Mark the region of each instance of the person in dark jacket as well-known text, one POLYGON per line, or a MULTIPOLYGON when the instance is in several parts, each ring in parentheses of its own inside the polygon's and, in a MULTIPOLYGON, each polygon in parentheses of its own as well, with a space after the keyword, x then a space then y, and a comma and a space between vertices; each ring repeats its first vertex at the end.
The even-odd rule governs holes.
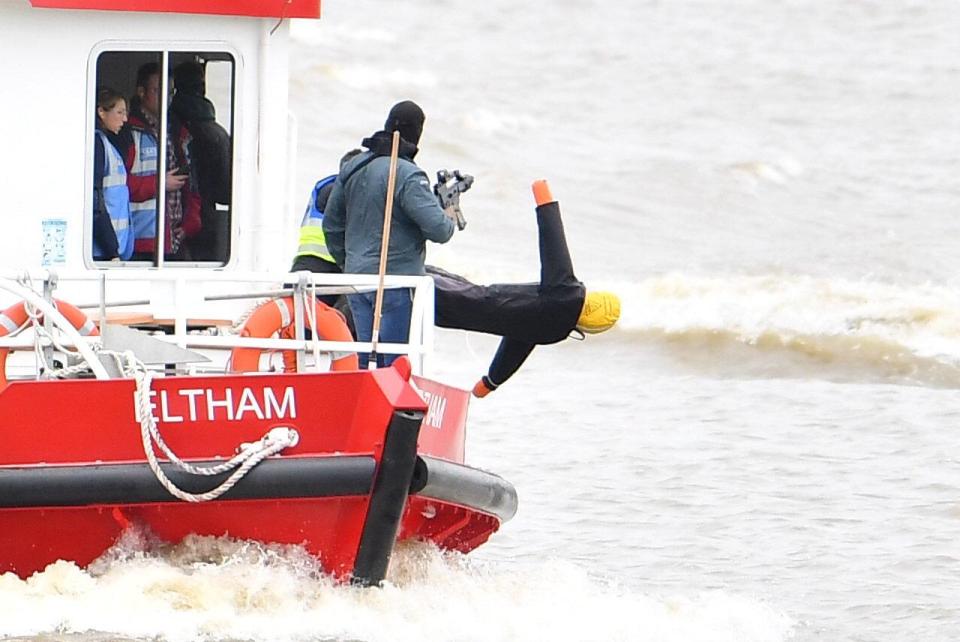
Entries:
MULTIPOLYGON (((343 165, 327 202, 322 225, 328 250, 340 268, 347 273, 378 274, 385 215, 385 207, 393 132, 398 131, 400 135, 386 273, 392 275, 424 275, 426 241, 444 243, 452 237, 455 227, 452 215, 441 208, 425 172, 414 163, 425 117, 420 107, 411 101, 402 101, 390 110, 383 129, 361 142, 366 150, 343 165)), ((384 291, 379 341, 403 344, 408 340, 412 302, 410 288, 397 288, 384 291)), ((350 294, 349 301, 359 341, 371 341, 376 293, 350 294)), ((396 356, 379 354, 380 365, 389 365, 396 356)), ((361 369, 367 366, 368 354, 360 357, 361 369)))
POLYGON ((193 238, 188 241, 192 260, 225 262, 228 258, 229 218, 217 209, 217 205, 230 205, 232 196, 231 143, 229 134, 216 120, 215 106, 205 95, 206 91, 204 67, 198 62, 183 62, 174 69, 175 94, 171 103, 171 126, 176 127, 181 123, 189 131, 189 139, 186 143, 189 156, 189 169, 191 180, 195 180, 201 200, 201 231, 193 238))
POLYGON ((610 329, 619 318, 620 304, 617 295, 607 292, 589 292, 575 276, 566 241, 558 204, 551 198, 544 182, 536 210, 539 233, 541 273, 540 283, 477 285, 460 276, 429 265, 426 270, 435 282, 435 324, 441 327, 483 332, 503 337, 488 371, 473 388, 474 395, 482 398, 501 385, 516 372, 536 346, 560 342, 575 331, 594 334, 610 329))

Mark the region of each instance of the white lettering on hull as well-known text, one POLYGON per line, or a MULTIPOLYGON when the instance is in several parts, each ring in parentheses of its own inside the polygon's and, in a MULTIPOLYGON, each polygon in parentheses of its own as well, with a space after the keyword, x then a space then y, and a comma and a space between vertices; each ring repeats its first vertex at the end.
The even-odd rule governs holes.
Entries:
POLYGON ((161 395, 160 400, 162 422, 175 423, 183 422, 183 417, 172 415, 169 410, 167 396, 164 391, 161 395))
POLYGON ((279 405, 273 388, 264 388, 264 403, 267 408, 267 418, 285 418, 296 419, 296 408, 294 390, 291 386, 284 389, 282 405, 279 405), (274 414, 271 417, 271 409, 274 414))
MULTIPOLYGON (((297 419, 295 389, 289 386, 284 388, 280 394, 272 388, 258 388, 244 387, 238 392, 230 388, 219 391, 207 388, 149 391, 149 399, 151 412, 155 420, 162 423, 180 423, 202 419, 209 421, 239 421, 255 417, 260 420, 297 419)), ((141 420, 135 394, 134 400, 135 416, 141 420)))
POLYGON ((428 407, 426 415, 424 419, 424 423, 436 429, 441 429, 447 402, 446 398, 440 395, 434 394, 424 391, 424 394, 427 398, 427 403, 428 407))
POLYGON ((264 413, 255 396, 250 388, 244 388, 241 394, 241 397, 237 407, 236 417, 239 421, 246 412, 251 412, 255 414, 258 419, 264 419, 264 413))
POLYGON ((207 417, 208 421, 214 421, 216 417, 216 409, 221 408, 226 409, 226 415, 225 420, 234 422, 233 401, 232 389, 225 389, 225 395, 223 399, 215 399, 213 389, 206 389, 206 395, 207 417))

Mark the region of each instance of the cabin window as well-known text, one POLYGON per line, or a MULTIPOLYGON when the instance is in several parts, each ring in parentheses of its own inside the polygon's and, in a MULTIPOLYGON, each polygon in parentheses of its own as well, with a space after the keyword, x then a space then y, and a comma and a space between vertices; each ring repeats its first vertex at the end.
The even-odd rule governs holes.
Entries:
POLYGON ((235 109, 235 59, 230 53, 203 51, 124 51, 104 51, 97 56, 90 156, 93 201, 88 205, 90 240, 86 256, 98 267, 127 266, 226 265, 231 255, 233 156, 233 125, 235 109))

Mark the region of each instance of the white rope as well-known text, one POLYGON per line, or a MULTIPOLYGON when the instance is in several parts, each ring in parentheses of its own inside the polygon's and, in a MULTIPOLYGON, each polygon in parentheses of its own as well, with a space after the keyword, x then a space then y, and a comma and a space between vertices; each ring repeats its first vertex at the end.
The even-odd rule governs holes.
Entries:
POLYGON ((126 362, 125 373, 132 375, 136 383, 136 397, 143 447, 148 463, 158 480, 171 495, 184 501, 196 503, 213 500, 227 492, 247 474, 250 470, 264 459, 298 443, 299 436, 295 429, 284 427, 273 428, 257 442, 240 444, 237 455, 219 465, 199 466, 181 460, 165 443, 159 433, 149 398, 152 373, 128 350, 123 355, 126 362), (176 486, 163 471, 154 448, 159 448, 174 465, 187 473, 203 476, 215 475, 236 469, 226 480, 212 490, 202 493, 191 493, 176 486))
MULTIPOLYGON (((31 324, 35 332, 35 337, 33 348, 38 375, 42 372, 48 372, 52 370, 52 364, 47 364, 43 349, 41 338, 45 337, 59 349, 63 346, 58 346, 55 338, 43 327, 42 314, 33 303, 28 300, 24 300, 24 309, 27 319, 17 332, 31 324), (43 368, 39 368, 39 364, 43 364, 43 368)), ((26 288, 35 291, 31 275, 24 273, 17 278, 17 283, 26 288)))
POLYGON ((143 447, 148 463, 158 480, 172 496, 187 502, 202 502, 216 499, 231 489, 254 467, 266 458, 298 443, 299 435, 293 428, 283 427, 273 428, 257 442, 240 444, 237 454, 225 463, 207 466, 198 466, 181 460, 164 442, 159 432, 150 401, 152 374, 143 362, 139 361, 131 351, 119 352, 92 348, 54 305, 33 291, 30 275, 22 275, 14 281, 0 279, 0 288, 20 296, 25 302, 24 308, 28 319, 18 331, 32 323, 36 337, 34 349, 40 363, 46 364, 45 370, 53 377, 66 377, 91 371, 99 379, 110 378, 99 356, 111 357, 124 377, 134 377, 136 388, 136 407, 140 424, 143 447), (157 458, 155 447, 160 449, 174 465, 190 474, 208 476, 234 471, 226 480, 212 490, 202 493, 191 493, 176 486, 164 473, 157 458), (46 362, 41 339, 45 339, 58 350, 70 357, 81 358, 86 362, 53 371, 46 362), (59 333, 63 333, 74 342, 76 348, 70 348, 59 341, 59 333), (44 327, 43 317, 49 318, 58 332, 50 332, 44 327))
MULTIPOLYGON (((42 369, 38 367, 37 372, 41 372, 50 378, 66 378, 78 374, 83 374, 91 372, 91 366, 86 363, 81 363, 75 366, 60 368, 54 368, 54 364, 48 363, 44 350, 43 338, 47 340, 51 346, 63 353, 69 358, 85 359, 90 355, 85 355, 81 347, 71 348, 63 344, 59 339, 58 325, 54 324, 51 331, 46 328, 43 322, 44 315, 35 299, 24 298, 24 308, 27 318, 15 331, 6 336, 15 336, 31 325, 35 333, 35 340, 33 346, 36 363, 43 365, 42 369)), ((17 284, 31 292, 35 292, 33 280, 29 273, 25 273, 18 276, 16 280, 17 284)), ((50 305, 59 313, 55 303, 42 299, 43 303, 50 305)))
MULTIPOLYGON (((21 298, 28 304, 48 318, 60 332, 73 342, 77 354, 85 360, 93 374, 99 379, 110 379, 109 375, 104 367, 97 357, 93 348, 88 342, 59 311, 52 303, 21 283, 29 283, 29 278, 21 277, 16 281, 5 279, 0 279, 0 290, 5 290, 21 298)), ((43 334, 58 348, 66 352, 75 353, 71 350, 68 350, 47 333, 43 334)), ((29 307, 25 307, 29 317, 31 313, 29 307)), ((35 323, 33 327, 39 327, 43 325, 35 323)))
POLYGON ((314 361, 314 370, 318 372, 320 361, 320 353, 321 353, 319 341, 321 340, 317 327, 317 319, 316 312, 317 304, 315 283, 311 282, 307 291, 301 293, 304 313, 306 317, 306 323, 311 331, 311 341, 310 345, 312 350, 314 361))
POLYGON ((38 363, 44 363, 44 371, 52 377, 65 377, 75 373, 87 372, 90 367, 85 363, 70 368, 54 369, 52 364, 46 362, 41 339, 45 338, 56 349, 68 356, 80 357, 79 350, 67 347, 59 341, 57 333, 48 331, 44 325, 42 312, 29 302, 25 302, 24 308, 28 317, 28 321, 32 323, 36 338, 34 342, 34 352, 38 363))

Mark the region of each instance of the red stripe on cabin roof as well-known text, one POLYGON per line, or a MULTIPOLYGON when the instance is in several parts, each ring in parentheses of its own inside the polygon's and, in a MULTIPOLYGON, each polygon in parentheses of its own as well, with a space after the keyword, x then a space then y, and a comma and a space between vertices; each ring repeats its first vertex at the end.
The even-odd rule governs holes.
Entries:
POLYGON ((321 0, 29 0, 34 7, 69 9, 177 13, 192 14, 204 14, 282 18, 319 18, 321 0))

